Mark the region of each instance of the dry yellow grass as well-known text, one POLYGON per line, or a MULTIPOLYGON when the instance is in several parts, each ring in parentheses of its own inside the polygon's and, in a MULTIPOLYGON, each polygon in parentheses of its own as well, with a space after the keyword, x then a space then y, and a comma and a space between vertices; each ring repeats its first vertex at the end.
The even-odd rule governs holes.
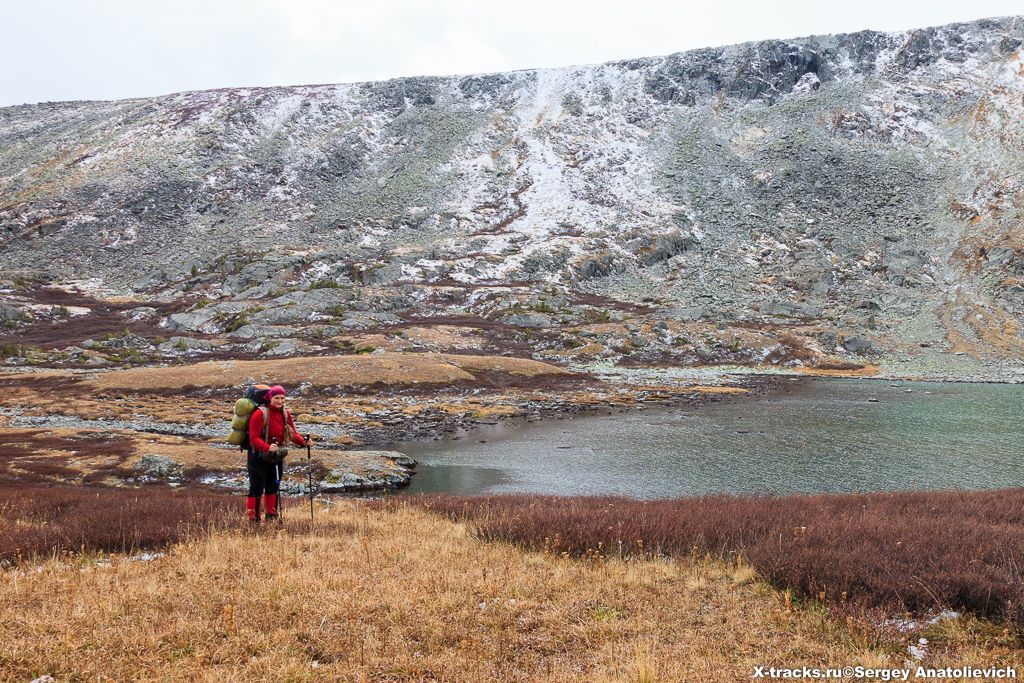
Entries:
POLYGON ((472 381, 474 377, 469 371, 496 371, 528 376, 565 373, 561 368, 529 359, 491 356, 471 356, 430 353, 388 353, 380 355, 373 354, 297 358, 251 361, 210 361, 182 367, 139 368, 102 373, 86 383, 97 389, 120 389, 135 390, 172 389, 187 385, 206 387, 239 386, 248 378, 292 385, 304 383, 321 386, 383 383, 388 384, 426 383, 445 384, 462 380, 472 381))
POLYGON ((144 455, 155 455, 169 458, 185 467, 199 467, 211 470, 234 470, 245 471, 245 455, 236 449, 214 448, 200 440, 170 435, 157 435, 127 432, 123 435, 134 442, 134 456, 128 465, 133 466, 139 463, 144 455))
POLYGON ((880 366, 873 364, 866 364, 858 368, 841 369, 810 366, 795 366, 793 370, 800 373, 812 376, 831 377, 868 377, 876 375, 880 370, 880 366))
POLYGON ((706 394, 746 394, 750 393, 749 389, 739 387, 719 386, 695 385, 687 387, 688 391, 706 394))
POLYGON ((350 334, 333 338, 337 341, 347 341, 354 347, 368 345, 393 351, 417 350, 420 352, 483 348, 487 340, 473 328, 447 325, 438 325, 433 327, 417 326, 403 328, 401 335, 387 334, 350 334))
POLYGON ((1016 320, 1005 310, 996 306, 990 308, 982 307, 960 295, 956 300, 943 303, 937 310, 938 317, 946 331, 945 339, 950 345, 950 352, 962 352, 977 358, 993 357, 1002 358, 1017 358, 1024 354, 1024 339, 1020 335, 1016 320))
POLYGON ((483 406, 473 411, 472 416, 475 418, 482 418, 505 417, 514 416, 522 414, 524 410, 515 406, 503 405, 498 405, 494 406, 483 406))
MULTIPOLYGON (((319 515, 312 528, 293 511, 284 531, 269 527, 257 534, 223 532, 172 548, 167 556, 146 563, 116 557, 109 565, 90 559, 46 563, 40 570, 0 572, 0 680, 27 680, 46 673, 59 679, 223 681, 281 680, 624 681, 748 681, 755 665, 902 664, 903 652, 872 647, 867 638, 831 621, 819 610, 789 606, 783 596, 756 580, 748 568, 716 562, 589 560, 527 553, 503 544, 484 544, 473 539, 465 527, 415 509, 375 510, 348 500, 319 515)), ((973 632, 947 638, 945 651, 935 663, 1020 663, 1020 653, 986 643, 973 632)))
POLYGON ((961 319, 964 324, 970 326, 977 337, 989 347, 995 355, 1006 358, 1019 358, 1024 352, 1024 340, 1018 336, 1015 319, 1003 309, 997 308, 992 312, 973 303, 970 308, 964 313, 961 319))
POLYGON ((529 377, 548 374, 568 374, 566 370, 552 365, 531 359, 499 356, 458 355, 447 354, 438 354, 442 360, 466 371, 494 371, 529 377))

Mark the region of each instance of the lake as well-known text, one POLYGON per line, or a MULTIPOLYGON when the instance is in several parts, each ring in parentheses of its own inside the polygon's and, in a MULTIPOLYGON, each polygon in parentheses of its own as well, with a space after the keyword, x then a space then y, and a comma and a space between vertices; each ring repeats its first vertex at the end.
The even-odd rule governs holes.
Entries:
POLYGON ((643 498, 661 498, 716 493, 773 494, 939 489, 980 489, 1024 486, 1024 385, 911 382, 856 379, 804 378, 794 381, 781 380, 777 393, 692 407, 593 414, 532 422, 516 421, 478 428, 436 441, 399 444, 392 446, 421 462, 407 491, 476 494, 520 492, 578 495, 614 494, 643 498))

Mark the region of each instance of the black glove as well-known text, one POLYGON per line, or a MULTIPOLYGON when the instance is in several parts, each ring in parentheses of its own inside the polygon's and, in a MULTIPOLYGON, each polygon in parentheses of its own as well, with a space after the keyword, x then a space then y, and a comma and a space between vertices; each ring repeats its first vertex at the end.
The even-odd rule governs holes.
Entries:
POLYGON ((288 449, 283 447, 279 447, 275 450, 262 452, 260 455, 266 462, 273 463, 280 463, 288 453, 288 449))

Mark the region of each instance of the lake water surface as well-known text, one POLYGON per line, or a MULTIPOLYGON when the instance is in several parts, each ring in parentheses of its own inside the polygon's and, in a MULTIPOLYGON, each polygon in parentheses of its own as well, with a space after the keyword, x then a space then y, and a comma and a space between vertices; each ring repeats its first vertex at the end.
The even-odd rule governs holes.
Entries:
POLYGON ((795 382, 782 381, 780 391, 765 396, 684 408, 665 408, 496 425, 462 433, 461 438, 399 445, 395 447, 421 462, 407 491, 470 494, 525 492, 570 495, 616 494, 644 498, 687 496, 718 492, 752 494, 877 491, 909 489, 980 489, 1024 486, 1024 385, 901 382, 855 379, 802 379, 795 382))

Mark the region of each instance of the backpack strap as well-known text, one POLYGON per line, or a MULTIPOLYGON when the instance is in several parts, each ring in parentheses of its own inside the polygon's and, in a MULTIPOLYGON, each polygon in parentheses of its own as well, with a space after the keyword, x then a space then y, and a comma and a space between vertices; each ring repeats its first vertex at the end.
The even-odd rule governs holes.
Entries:
POLYGON ((266 406, 261 406, 257 409, 261 411, 263 419, 262 436, 263 441, 269 444, 269 410, 266 406))
POLYGON ((294 444, 295 442, 291 428, 292 418, 291 412, 286 407, 283 411, 284 431, 285 446, 289 443, 294 444))
MULTIPOLYGON (((250 423, 253 417, 258 411, 261 415, 263 421, 261 431, 261 437, 263 441, 268 443, 269 431, 269 417, 268 410, 262 406, 257 406, 249 416, 250 423)), ((250 443, 250 446, 254 449, 254 445, 250 443)), ((248 426, 246 432, 248 437, 248 426)))

